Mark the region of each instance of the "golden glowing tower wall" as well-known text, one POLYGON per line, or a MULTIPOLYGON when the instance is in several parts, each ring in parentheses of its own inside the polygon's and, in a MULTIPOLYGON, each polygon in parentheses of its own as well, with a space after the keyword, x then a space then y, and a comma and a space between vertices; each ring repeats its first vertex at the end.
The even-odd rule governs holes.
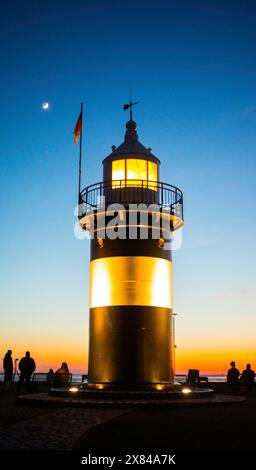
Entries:
POLYGON ((157 240, 106 240, 102 248, 97 247, 97 240, 92 240, 90 271, 90 338, 89 361, 89 381, 96 383, 110 383, 134 387, 149 384, 168 383, 174 380, 172 302, 172 264, 169 253, 159 247, 157 240))

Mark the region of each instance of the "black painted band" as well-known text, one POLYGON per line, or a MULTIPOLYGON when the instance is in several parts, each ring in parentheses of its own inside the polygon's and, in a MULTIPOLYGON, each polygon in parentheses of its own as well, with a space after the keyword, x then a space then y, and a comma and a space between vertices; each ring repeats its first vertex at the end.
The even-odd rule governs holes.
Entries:
POLYGON ((149 239, 145 240, 139 239, 134 240, 128 239, 123 240, 121 239, 111 240, 107 238, 103 241, 103 245, 100 249, 97 239, 92 239, 90 245, 90 256, 91 261, 95 259, 108 257, 119 256, 143 256, 160 258, 172 261, 172 254, 171 250, 166 250, 159 246, 159 240, 155 240, 149 239))

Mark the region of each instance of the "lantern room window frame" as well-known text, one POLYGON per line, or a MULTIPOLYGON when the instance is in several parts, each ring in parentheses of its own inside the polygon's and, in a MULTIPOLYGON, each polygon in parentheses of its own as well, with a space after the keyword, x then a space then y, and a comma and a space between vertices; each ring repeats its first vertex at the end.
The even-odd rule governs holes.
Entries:
POLYGON ((156 190, 156 183, 158 179, 158 165, 150 160, 138 158, 122 158, 117 160, 113 160, 111 170, 112 188, 114 189, 123 188, 129 186, 138 187, 142 186, 141 182, 146 181, 151 184, 148 185, 148 189, 156 190), (136 166, 137 162, 142 162, 146 163, 146 178, 141 178, 137 171, 137 174, 134 178, 128 178, 128 172, 133 170, 129 168, 129 163, 126 162, 136 162, 134 169, 136 166), (121 165, 121 162, 124 162, 124 166, 122 170, 113 168, 118 164, 121 165), (118 171, 120 174, 123 170, 123 176, 118 178, 114 177, 114 173, 118 171), (149 173, 153 174, 153 179, 149 179, 149 173), (149 168, 151 165, 151 169, 149 168))

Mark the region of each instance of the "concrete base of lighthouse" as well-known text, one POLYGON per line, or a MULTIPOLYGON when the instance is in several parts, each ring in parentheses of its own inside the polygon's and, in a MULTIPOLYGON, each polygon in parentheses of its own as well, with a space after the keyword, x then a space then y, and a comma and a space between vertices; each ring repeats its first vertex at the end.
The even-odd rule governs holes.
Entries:
POLYGON ((181 391, 182 388, 180 383, 175 381, 170 382, 162 383, 139 383, 135 386, 129 385, 125 386, 124 384, 116 383, 112 383, 100 382, 94 383, 90 382, 83 384, 82 388, 85 390, 96 391, 97 390, 103 391, 103 390, 107 391, 120 392, 120 394, 125 393, 132 392, 139 395, 140 392, 168 391, 181 391))
POLYGON ((145 406, 167 406, 178 401, 185 402, 190 402, 197 401, 197 399, 214 399, 215 395, 214 390, 207 388, 186 388, 183 383, 183 387, 178 390, 171 389, 161 390, 120 390, 92 389, 85 385, 59 389, 51 389, 48 394, 49 398, 53 400, 56 398, 57 402, 64 402, 68 404, 69 399, 71 405, 80 404, 80 405, 96 407, 116 407, 121 408, 145 406))

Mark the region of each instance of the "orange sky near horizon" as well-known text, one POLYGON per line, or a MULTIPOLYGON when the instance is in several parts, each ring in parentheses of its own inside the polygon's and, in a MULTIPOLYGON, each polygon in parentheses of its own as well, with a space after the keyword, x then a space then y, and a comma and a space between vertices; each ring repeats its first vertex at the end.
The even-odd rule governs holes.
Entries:
MULTIPOLYGON (((176 351, 176 374, 186 374, 189 368, 199 369, 201 374, 226 374, 231 360, 235 360, 238 368, 241 372, 245 367, 246 363, 251 363, 252 368, 256 369, 256 350, 249 347, 245 349, 222 347, 217 350, 210 348, 182 348, 176 351)), ((29 349, 36 362, 38 372, 44 372, 52 368, 56 370, 64 360, 67 362, 71 372, 76 373, 87 373, 88 353, 88 344, 85 340, 84 343, 71 341, 68 343, 55 344, 51 342, 39 344, 36 340, 32 341, 28 343, 20 341, 13 350, 13 358, 21 358, 27 349, 25 345, 29 343, 29 349)), ((10 346, 6 343, 2 343, 0 354, 1 358, 10 346)))
MULTIPOLYGON (((176 328, 175 341, 177 345, 176 354, 176 373, 186 374, 189 368, 199 369, 201 374, 225 374, 229 366, 231 360, 236 360, 239 370, 243 370, 248 362, 256 369, 256 346, 251 323, 246 320, 246 316, 233 315, 230 321, 232 328, 228 328, 226 321, 229 312, 224 316, 216 310, 214 315, 201 316, 197 313, 193 315, 191 307, 183 314, 178 315, 175 322, 176 328)), ((88 351, 88 310, 86 304, 84 309, 85 313, 81 313, 80 308, 75 309, 70 317, 68 304, 66 313, 63 309, 54 309, 54 324, 48 321, 48 316, 37 314, 37 320, 32 327, 30 323, 25 321, 25 316, 21 315, 18 320, 9 315, 12 328, 2 328, 3 335, 1 343, 0 355, 1 359, 9 348, 13 350, 13 358, 20 358, 24 356, 26 350, 30 350, 32 356, 36 362, 38 372, 48 371, 50 368, 57 369, 63 361, 67 362, 72 373, 87 373, 88 351)), ((2 363, 0 363, 0 370, 2 370, 2 363)), ((182 312, 183 308, 177 310, 182 312)))
MULTIPOLYGON (((176 298, 177 311, 181 312, 175 320, 175 341, 177 345, 176 354, 176 373, 186 374, 189 368, 199 369, 201 374, 225 374, 229 366, 231 360, 236 360, 239 370, 243 370, 248 362, 256 369, 256 345, 253 325, 249 316, 254 304, 253 297, 247 306, 248 314, 245 310, 242 317, 241 312, 246 305, 244 298, 236 312, 229 299, 223 305, 223 309, 217 309, 215 303, 191 298, 186 305, 183 300, 185 297, 182 292, 176 298), (203 314, 207 307, 207 315, 203 314)), ((20 358, 24 356, 26 350, 30 350, 32 356, 36 362, 38 372, 48 371, 50 368, 57 369, 63 361, 67 362, 72 373, 86 373, 88 358, 88 308, 87 301, 88 281, 81 280, 81 286, 84 290, 84 295, 79 297, 79 303, 75 303, 74 298, 62 303, 61 291, 58 295, 58 301, 49 314, 38 301, 30 305, 17 316, 15 310, 9 310, 6 323, 1 330, 2 338, 0 348, 1 359, 9 348, 13 350, 13 358, 20 358), (31 322, 32 314, 35 321, 31 322)), ((82 265, 81 270, 86 271, 86 267, 82 265)), ((0 362, 0 370, 2 370, 2 361, 0 362)))

